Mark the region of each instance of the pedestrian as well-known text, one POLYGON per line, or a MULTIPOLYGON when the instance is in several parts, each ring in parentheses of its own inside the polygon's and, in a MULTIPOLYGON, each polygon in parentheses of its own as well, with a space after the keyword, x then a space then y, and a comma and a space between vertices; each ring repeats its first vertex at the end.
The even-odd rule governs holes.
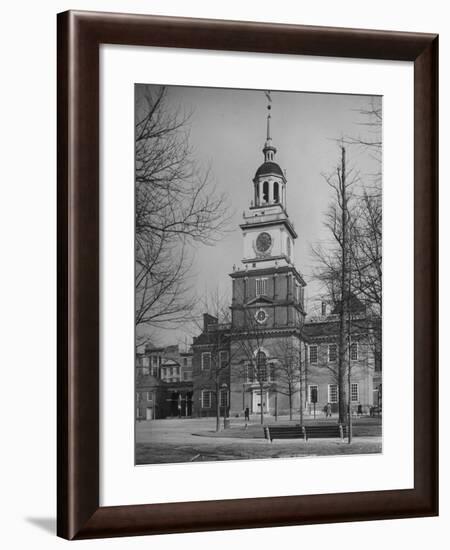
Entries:
POLYGON ((328 402, 326 406, 326 418, 330 417, 332 416, 331 409, 331 403, 328 402))
POLYGON ((246 422, 249 421, 249 409, 250 408, 246 407, 244 412, 245 416, 245 420, 246 422))

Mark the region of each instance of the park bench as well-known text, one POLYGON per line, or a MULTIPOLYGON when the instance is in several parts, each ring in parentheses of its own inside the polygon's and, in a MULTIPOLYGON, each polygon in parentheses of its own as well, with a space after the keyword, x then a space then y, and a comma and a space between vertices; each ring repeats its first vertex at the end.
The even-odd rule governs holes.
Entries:
POLYGON ((302 439, 306 441, 311 438, 338 438, 343 439, 346 435, 346 425, 329 424, 324 425, 314 425, 306 426, 294 425, 286 426, 270 425, 264 427, 264 437, 272 442, 275 439, 302 439))

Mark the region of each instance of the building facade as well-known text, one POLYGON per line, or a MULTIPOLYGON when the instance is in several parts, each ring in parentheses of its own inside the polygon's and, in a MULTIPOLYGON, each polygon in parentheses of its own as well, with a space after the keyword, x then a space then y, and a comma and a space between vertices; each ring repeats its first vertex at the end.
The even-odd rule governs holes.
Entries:
POLYGON ((192 350, 188 348, 181 349, 178 345, 174 345, 163 347, 155 347, 148 344, 143 352, 138 354, 136 358, 136 420, 149 420, 172 417, 192 417, 192 397, 193 393, 192 370, 192 350))

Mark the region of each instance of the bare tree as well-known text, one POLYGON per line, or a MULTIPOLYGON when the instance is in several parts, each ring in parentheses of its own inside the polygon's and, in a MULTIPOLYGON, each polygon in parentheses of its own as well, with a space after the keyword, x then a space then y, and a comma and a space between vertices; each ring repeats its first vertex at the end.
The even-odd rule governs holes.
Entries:
POLYGON ((221 409, 224 409, 223 413, 224 417, 227 415, 228 401, 228 387, 230 376, 231 353, 230 346, 230 316, 227 296, 222 296, 217 289, 215 291, 205 296, 202 301, 203 321, 203 326, 198 325, 197 330, 201 329, 205 340, 204 344, 209 353, 209 363, 208 368, 201 369, 201 385, 212 389, 215 399, 216 432, 221 431, 221 409), (221 406, 221 399, 222 391, 226 392, 227 397, 225 406, 221 406))
MULTIPOLYGON (((276 360, 274 371, 276 380, 275 391, 288 397, 289 407, 289 415, 291 421, 293 418, 293 406, 294 396, 302 392, 302 374, 301 345, 300 340, 289 337, 283 337, 278 340, 274 347, 274 356, 276 360)), ((300 405, 300 411, 302 411, 302 405, 300 405)))
POLYGON ((241 377, 249 383, 257 384, 260 395, 260 423, 264 424, 264 397, 265 393, 270 387, 270 371, 271 365, 263 348, 267 335, 267 330, 264 326, 259 324, 256 318, 256 310, 254 306, 248 306, 244 304, 241 307, 241 322, 233 324, 233 339, 237 344, 237 349, 244 358, 241 368, 241 377))
POLYGON ((346 372, 350 378, 350 363, 347 359, 348 330, 350 330, 349 301, 351 300, 352 274, 351 260, 352 256, 352 247, 351 238, 354 232, 355 219, 350 216, 350 204, 354 199, 353 188, 358 179, 358 175, 352 170, 348 170, 346 164, 346 148, 341 143, 341 160, 340 164, 333 173, 323 176, 333 192, 333 198, 326 216, 325 225, 333 237, 333 244, 326 249, 319 247, 312 250, 319 264, 319 268, 315 275, 323 283, 326 290, 339 315, 338 342, 337 347, 338 359, 336 367, 332 369, 337 381, 339 396, 339 422, 345 422, 346 410, 345 396, 346 394, 346 372))
POLYGON ((135 153, 135 243, 136 265, 135 279, 136 295, 136 312, 135 319, 137 327, 167 327, 190 319, 195 300, 190 283, 192 260, 192 246, 198 244, 211 245, 221 237, 228 221, 228 206, 224 195, 218 194, 212 184, 209 172, 202 170, 196 161, 189 143, 189 121, 191 115, 171 106, 166 87, 145 86, 136 88, 135 153))

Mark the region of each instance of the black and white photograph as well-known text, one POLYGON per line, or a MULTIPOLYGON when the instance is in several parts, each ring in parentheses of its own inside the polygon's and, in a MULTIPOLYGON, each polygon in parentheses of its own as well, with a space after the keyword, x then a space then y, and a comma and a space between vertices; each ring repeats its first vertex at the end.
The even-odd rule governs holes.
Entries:
POLYGON ((382 453, 383 401, 382 360, 382 97, 377 96, 291 91, 204 88, 141 83, 135 85, 135 457, 137 465, 382 453))

